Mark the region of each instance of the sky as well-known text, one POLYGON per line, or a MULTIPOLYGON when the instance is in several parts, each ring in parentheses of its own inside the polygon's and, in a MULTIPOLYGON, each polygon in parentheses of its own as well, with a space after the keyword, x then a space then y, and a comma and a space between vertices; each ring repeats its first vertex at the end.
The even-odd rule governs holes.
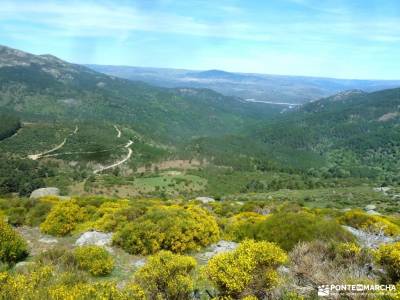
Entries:
POLYGON ((203 0, 85 0, 76 1, 40 0, 0 0, 0 44, 36 54, 51 54, 68 61, 77 63, 194 69, 198 70, 215 69, 240 72, 362 79, 400 79, 400 1, 396 0, 203 0))

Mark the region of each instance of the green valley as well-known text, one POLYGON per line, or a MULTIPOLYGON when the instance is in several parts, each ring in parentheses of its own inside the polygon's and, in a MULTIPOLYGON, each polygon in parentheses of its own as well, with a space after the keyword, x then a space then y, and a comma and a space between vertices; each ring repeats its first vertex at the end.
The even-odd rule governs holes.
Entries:
MULTIPOLYGON (((68 63, 50 55, 35 55, 0 46, 0 299, 65 300, 116 299, 120 300, 201 299, 319 299, 318 286, 340 282, 366 283, 399 286, 400 194, 400 88, 368 92, 352 90, 290 108, 279 104, 258 103, 220 94, 212 90, 189 87, 164 88, 102 74, 80 65, 68 63)), ((388 293, 381 299, 397 299, 398 294, 388 293)))

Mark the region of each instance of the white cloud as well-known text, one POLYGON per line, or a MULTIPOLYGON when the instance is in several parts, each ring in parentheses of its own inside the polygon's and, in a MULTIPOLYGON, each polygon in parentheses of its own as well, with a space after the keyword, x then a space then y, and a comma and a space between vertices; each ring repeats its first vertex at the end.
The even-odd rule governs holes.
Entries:
MULTIPOLYGON (((109 0, 97 1, 73 1, 47 0, 42 1, 22 0, 1 0, 0 11, 0 26, 7 26, 7 33, 3 27, 4 34, 17 36, 43 33, 43 35, 76 37, 101 36, 123 39, 133 32, 139 31, 230 39, 261 42, 273 42, 288 43, 299 42, 303 44, 308 42, 337 43, 338 39, 345 38, 363 39, 369 41, 392 43, 400 40, 400 28, 398 24, 398 20, 386 18, 375 18, 373 22, 362 19, 358 19, 356 14, 350 18, 344 17, 345 13, 349 8, 343 4, 335 7, 331 1, 301 0, 287 0, 307 8, 331 13, 327 15, 316 15, 312 18, 295 18, 291 19, 282 14, 282 20, 274 21, 270 18, 263 20, 254 21, 244 13, 244 9, 231 1, 221 1, 214 7, 221 16, 220 21, 199 18, 203 13, 188 11, 183 15, 163 9, 164 5, 168 6, 171 0, 158 0, 165 4, 147 10, 139 6, 117 4, 109 0), (32 24, 29 29, 27 24, 32 24)), ((204 2, 193 0, 196 4, 194 9, 205 11, 213 8, 212 3, 204 6, 204 2)))
MULTIPOLYGON (((238 22, 206 22, 198 20, 190 16, 185 16, 157 11, 144 11, 132 6, 126 6, 116 5, 111 2, 73 2, 66 4, 61 2, 45 1, 34 3, 30 1, 17 1, 4 0, 0 7, 0 22, 9 21, 22 21, 45 26, 58 35, 79 36, 108 36, 123 35, 131 31, 142 31, 193 35, 196 36, 265 41, 269 39, 268 35, 259 32, 251 25, 238 22)), ((225 7, 225 9, 234 10, 234 7, 225 7)))

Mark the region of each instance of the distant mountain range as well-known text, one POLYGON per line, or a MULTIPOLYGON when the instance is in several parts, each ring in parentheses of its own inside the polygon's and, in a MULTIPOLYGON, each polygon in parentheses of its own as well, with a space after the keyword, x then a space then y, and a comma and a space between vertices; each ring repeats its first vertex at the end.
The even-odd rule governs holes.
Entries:
POLYGON ((364 80, 342 79, 296 76, 289 76, 243 73, 234 73, 218 70, 198 71, 178 69, 150 68, 122 66, 92 65, 86 65, 92 69, 110 75, 136 81, 141 81, 163 87, 178 87, 209 88, 225 95, 239 97, 248 101, 276 103, 284 105, 305 103, 311 101, 330 96, 343 91, 357 89, 370 92, 391 88, 400 87, 400 80, 364 80))

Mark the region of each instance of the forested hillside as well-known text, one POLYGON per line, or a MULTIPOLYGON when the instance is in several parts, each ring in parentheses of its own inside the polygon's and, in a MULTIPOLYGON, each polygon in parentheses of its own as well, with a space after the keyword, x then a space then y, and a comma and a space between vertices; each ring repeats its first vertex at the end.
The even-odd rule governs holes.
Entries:
POLYGON ((204 138, 193 140, 188 147, 200 154, 206 154, 213 157, 216 163, 225 164, 229 161, 239 169, 243 168, 247 169, 256 168, 262 170, 278 170, 294 172, 309 173, 317 177, 363 177, 377 179, 387 183, 400 182, 398 177, 400 150, 400 89, 392 89, 371 93, 365 93, 354 91, 344 93, 307 104, 294 111, 286 113, 250 129, 247 135, 237 136, 226 136, 221 139, 204 138))
POLYGON ((306 105, 297 112, 291 113, 275 123, 266 126, 254 135, 262 140, 264 144, 290 148, 296 150, 307 151, 326 156, 329 162, 346 167, 347 171, 355 175, 373 176, 382 171, 396 176, 399 169, 400 139, 400 88, 371 93, 351 93, 345 96, 341 95, 320 100, 306 105), (361 165, 368 168, 360 168, 361 165))
POLYGON ((0 128, 0 140, 4 139, 11 136, 16 133, 19 128, 21 127, 21 123, 19 118, 16 115, 12 114, 4 113, 0 112, 0 121, 1 119, 0 128))
MULTIPOLYGON (((282 110, 279 106, 246 102, 236 98, 223 96, 211 90, 187 88, 168 89, 111 77, 78 65, 70 64, 49 55, 36 56, 2 46, 0 53, 0 106, 11 110, 24 120, 33 122, 12 139, 6 140, 0 145, 3 154, 14 155, 18 159, 34 158, 44 160, 41 164, 46 166, 56 161, 61 172, 52 172, 53 176, 43 177, 42 184, 54 184, 66 190, 80 180, 86 180, 96 170, 106 165, 118 165, 130 152, 125 165, 110 171, 114 176, 85 181, 84 189, 100 192, 102 186, 126 186, 126 193, 162 194, 167 193, 198 193, 203 190, 216 195, 240 191, 268 191, 291 187, 310 188, 334 185, 347 186, 364 183, 398 184, 399 174, 399 88, 369 93, 358 90, 345 91, 331 97, 312 102, 292 110, 282 110), (199 170, 186 171, 189 179, 170 180, 164 173, 157 170, 164 168, 194 168, 199 170), (150 177, 134 183, 134 178, 127 175, 137 171, 150 177), (267 179, 269 172, 276 172, 273 180, 267 179), (128 149, 133 143, 132 154, 128 149), (236 182, 228 186, 226 182, 236 182)), ((2 125, 5 136, 11 136, 19 127, 20 121, 9 113, 2 125)), ((9 191, 22 191, 21 187, 5 188, 9 191)))
POLYGON ((8 107, 21 113, 25 118, 54 120, 66 119, 95 120, 100 119, 132 125, 137 131, 157 139, 176 142, 193 136, 214 135, 238 132, 250 123, 267 117, 280 111, 279 107, 260 104, 243 102, 238 98, 226 97, 210 90, 200 89, 173 89, 159 88, 138 82, 133 82, 108 76, 91 70, 82 66, 70 64, 51 56, 36 56, 1 46, 0 51, 0 107, 8 107))

